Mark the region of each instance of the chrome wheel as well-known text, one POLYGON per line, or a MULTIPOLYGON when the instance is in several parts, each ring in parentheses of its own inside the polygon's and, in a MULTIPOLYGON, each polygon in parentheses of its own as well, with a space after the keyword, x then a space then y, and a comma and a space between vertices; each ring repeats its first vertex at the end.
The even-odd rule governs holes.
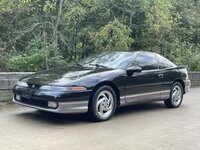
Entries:
POLYGON ((114 98, 111 92, 106 90, 102 91, 101 91, 98 96, 97 99, 96 107, 96 111, 101 118, 108 118, 112 113, 114 106, 114 98))
POLYGON ((172 85, 170 93, 170 98, 164 101, 165 105, 169 108, 176 108, 180 107, 181 104, 183 99, 183 94, 184 92, 182 84, 178 82, 176 82, 172 85))
POLYGON ((179 105, 181 103, 182 99, 182 90, 180 86, 176 85, 176 87, 175 85, 172 91, 172 101, 175 106, 179 105))

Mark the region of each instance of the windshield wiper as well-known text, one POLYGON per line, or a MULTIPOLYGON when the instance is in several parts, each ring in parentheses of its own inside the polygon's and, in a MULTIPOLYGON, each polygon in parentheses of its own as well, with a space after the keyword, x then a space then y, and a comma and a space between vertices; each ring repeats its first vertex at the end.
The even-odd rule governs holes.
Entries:
POLYGON ((82 67, 85 67, 81 64, 76 62, 75 64, 74 62, 74 65, 82 67))
POLYGON ((89 64, 90 66, 94 66, 100 68, 100 67, 105 68, 109 68, 105 66, 100 64, 89 64))

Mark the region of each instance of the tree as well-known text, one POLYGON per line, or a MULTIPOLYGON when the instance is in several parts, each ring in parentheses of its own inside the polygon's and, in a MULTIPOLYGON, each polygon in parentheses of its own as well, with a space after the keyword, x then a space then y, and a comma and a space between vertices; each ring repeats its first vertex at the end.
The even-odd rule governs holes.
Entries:
POLYGON ((99 32, 97 32, 95 40, 95 45, 97 50, 107 50, 105 51, 114 50, 128 50, 130 47, 133 40, 130 36, 131 30, 125 25, 119 22, 119 20, 115 19, 114 20, 114 21, 108 23, 108 24, 101 28, 99 32))
POLYGON ((186 64, 193 70, 200 70, 200 58, 199 54, 200 42, 200 2, 196 0, 183 0, 179 1, 171 0, 93 0, 17 0, 1 0, 0 5, 0 59, 1 63, 0 68, 1 71, 18 71, 22 70, 31 71, 46 69, 60 66, 68 63, 72 61, 77 61, 82 58, 98 51, 119 50, 128 50, 132 51, 141 50, 145 50, 157 52, 172 60, 178 64, 186 64), (36 57, 40 60, 39 65, 37 60, 36 57), (28 63, 32 64, 31 68, 28 63), (13 63, 17 61, 19 63, 13 63))

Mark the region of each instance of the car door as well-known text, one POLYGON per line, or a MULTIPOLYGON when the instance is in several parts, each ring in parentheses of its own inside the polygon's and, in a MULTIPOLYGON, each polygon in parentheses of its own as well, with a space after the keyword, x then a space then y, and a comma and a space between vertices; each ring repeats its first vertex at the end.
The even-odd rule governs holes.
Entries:
POLYGON ((138 66, 142 68, 142 72, 139 72, 135 73, 131 76, 126 76, 125 79, 125 99, 126 103, 136 103, 140 102, 149 101, 160 100, 160 91, 161 89, 160 78, 162 78, 162 76, 159 77, 158 61, 153 53, 143 52, 137 52, 132 64, 130 65, 137 66, 138 66))

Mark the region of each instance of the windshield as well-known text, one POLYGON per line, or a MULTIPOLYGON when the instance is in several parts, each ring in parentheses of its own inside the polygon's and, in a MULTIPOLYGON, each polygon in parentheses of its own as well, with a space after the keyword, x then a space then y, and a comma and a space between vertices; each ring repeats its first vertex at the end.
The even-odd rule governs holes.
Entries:
POLYGON ((133 53, 127 52, 104 52, 104 53, 92 55, 86 58, 81 60, 78 64, 89 67, 89 66, 104 67, 110 68, 125 69, 129 63, 132 59, 133 53))

